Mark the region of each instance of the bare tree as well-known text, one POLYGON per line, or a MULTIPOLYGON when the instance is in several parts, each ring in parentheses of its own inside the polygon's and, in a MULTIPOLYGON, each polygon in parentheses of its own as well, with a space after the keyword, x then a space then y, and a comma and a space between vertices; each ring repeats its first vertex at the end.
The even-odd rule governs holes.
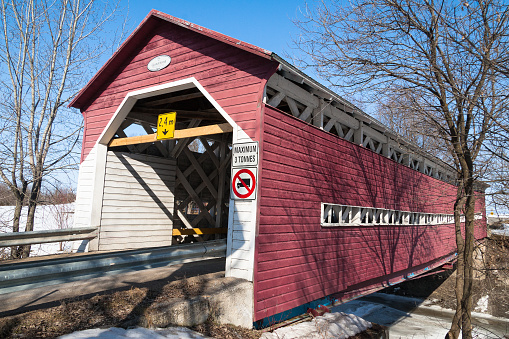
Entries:
POLYGON ((490 170, 488 174, 490 189, 490 194, 489 198, 492 205, 497 213, 507 214, 509 210, 509 114, 506 114, 503 118, 496 122, 498 128, 495 130, 490 132, 487 137, 488 142, 486 145, 487 152, 491 155, 487 162, 489 161, 489 166, 490 170))
MULTIPOLYGON (((387 93, 386 97, 381 99, 377 104, 375 112, 382 123, 389 127, 410 142, 418 146, 429 154, 434 156, 448 163, 452 163, 450 147, 446 140, 447 136, 442 134, 442 130, 436 128, 436 124, 427 119, 423 119, 417 112, 427 109, 423 104, 419 97, 419 93, 413 90, 402 90, 394 89, 394 91, 387 93)), ((440 118, 435 115, 435 121, 440 118)), ((431 115, 433 111, 426 113, 431 115)))
MULTIPOLYGON (((76 193, 71 188, 67 187, 56 186, 50 191, 44 192, 44 196, 42 197, 41 202, 47 204, 51 215, 58 229, 64 229, 70 227, 73 220, 74 207, 73 204, 76 199, 76 193)), ((62 252, 65 250, 64 242, 59 242, 59 251, 62 252)))
MULTIPOLYGON (((0 77, 1 84, 0 125, 0 178, 10 189, 16 200, 13 227, 14 232, 21 231, 20 222, 25 200, 27 205, 25 231, 32 231, 34 226, 34 214, 45 178, 56 171, 61 171, 76 162, 74 151, 80 136, 82 120, 78 113, 68 110, 65 106, 89 77, 95 62, 105 48, 110 48, 115 37, 104 34, 105 24, 115 19, 118 12, 117 4, 90 0, 58 0, 54 1, 38 0, 15 1, 1 0, 0 15, 0 66, 2 70, 0 77)), ((16 258, 30 256, 30 246, 11 249, 11 257, 16 258)))
POLYGON ((434 126, 436 133, 447 141, 457 172, 457 195, 454 209, 458 255, 458 263, 456 287, 457 307, 448 337, 457 338, 461 330, 463 338, 472 338, 472 327, 471 323, 474 235, 474 208, 476 193, 474 189, 479 167, 486 164, 483 154, 488 134, 500 127, 497 122, 504 118, 508 101, 507 63, 509 56, 509 9, 505 2, 500 0, 477 0, 460 2, 425 0, 353 0, 347 5, 340 1, 322 2, 313 10, 308 10, 298 24, 302 33, 295 43, 306 55, 305 61, 333 85, 341 87, 346 94, 362 89, 364 97, 376 103, 396 88, 400 91, 419 92, 419 104, 414 107, 423 119, 434 126), (461 213, 465 216, 464 228, 461 227, 461 213))

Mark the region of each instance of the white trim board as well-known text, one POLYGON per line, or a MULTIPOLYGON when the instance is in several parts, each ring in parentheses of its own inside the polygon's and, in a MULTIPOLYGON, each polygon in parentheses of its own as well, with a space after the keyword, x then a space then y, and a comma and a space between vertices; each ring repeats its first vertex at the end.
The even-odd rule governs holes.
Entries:
POLYGON ((237 133, 246 134, 243 131, 239 132, 241 129, 235 122, 213 98, 199 82, 196 78, 192 77, 190 78, 184 79, 143 89, 127 93, 125 97, 110 120, 98 139, 97 143, 107 145, 113 137, 120 126, 135 104, 137 100, 182 90, 193 88, 197 88, 210 102, 214 107, 233 128, 234 138, 237 133))

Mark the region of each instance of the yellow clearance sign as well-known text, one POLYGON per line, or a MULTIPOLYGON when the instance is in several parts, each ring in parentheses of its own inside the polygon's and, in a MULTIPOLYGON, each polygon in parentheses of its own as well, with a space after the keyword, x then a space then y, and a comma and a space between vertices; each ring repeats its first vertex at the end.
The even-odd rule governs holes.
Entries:
POLYGON ((169 139, 174 138, 174 133, 176 121, 176 112, 169 112, 171 113, 166 113, 158 115, 157 131, 157 135, 156 139, 158 140, 169 139))

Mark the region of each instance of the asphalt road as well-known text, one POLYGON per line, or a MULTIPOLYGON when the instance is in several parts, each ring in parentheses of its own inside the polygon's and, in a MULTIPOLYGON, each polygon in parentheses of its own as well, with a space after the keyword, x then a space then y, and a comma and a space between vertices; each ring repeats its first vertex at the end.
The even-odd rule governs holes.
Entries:
POLYGON ((162 286, 169 282, 187 277, 188 278, 199 275, 211 275, 210 279, 217 276, 217 278, 224 277, 225 262, 225 258, 218 258, 194 262, 119 274, 56 285, 49 286, 6 294, 0 294, 0 317, 16 314, 32 310, 59 305, 61 300, 69 298, 88 297, 101 293, 129 289, 133 287, 153 287, 162 286))

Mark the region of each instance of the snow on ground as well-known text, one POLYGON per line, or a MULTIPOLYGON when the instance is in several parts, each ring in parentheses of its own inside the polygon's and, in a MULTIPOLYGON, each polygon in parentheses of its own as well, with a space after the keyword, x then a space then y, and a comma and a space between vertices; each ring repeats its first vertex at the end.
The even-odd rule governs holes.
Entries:
MULTIPOLYGON (((318 317, 313 320, 278 329, 272 333, 264 333, 261 338, 266 339, 314 339, 333 338, 344 339, 361 332, 372 326, 370 323, 354 315, 342 313, 328 313, 323 316, 318 317)), ((76 332, 59 337, 61 339, 89 339, 93 338, 102 339, 124 339, 128 338, 159 339, 175 339, 179 338, 190 339, 195 339, 210 338, 202 335, 187 328, 179 327, 171 327, 163 329, 154 329, 138 328, 125 330, 120 328, 96 329, 92 329, 76 332)))
POLYGON ((207 338, 198 333, 187 328, 179 327, 172 327, 161 329, 157 328, 155 329, 137 328, 125 330, 125 329, 112 327, 114 328, 102 329, 92 329, 76 332, 59 337, 61 339, 83 339, 87 338, 102 339, 123 339, 127 338, 146 339, 200 339, 207 338))
POLYGON ((382 325, 390 327, 389 332, 390 337, 401 338, 444 338, 448 330, 449 324, 445 321, 438 321, 431 317, 412 314, 384 305, 371 302, 354 300, 354 301, 333 308, 332 311, 336 311, 340 310, 344 312, 352 313, 372 322, 382 325))
MULTIPOLYGON (((34 223, 34 231, 38 231, 58 229, 68 228, 72 227, 73 223, 74 203, 69 204, 55 205, 39 205, 36 209, 34 223)), ((32 245, 31 252, 31 256, 37 256, 61 253, 64 252, 70 252, 72 247, 72 242, 63 242, 61 243, 38 244, 32 245)), ((0 206, 0 233, 8 233, 12 232, 12 227, 14 212, 14 206, 0 206)), ((24 207, 22 213, 20 224, 21 231, 24 231, 26 221, 27 207, 24 207)), ((1 250, 8 252, 9 248, 0 249, 1 250)))
POLYGON ((507 236, 509 236, 509 224, 501 224, 503 225, 503 229, 492 229, 489 231, 493 234, 507 236))
POLYGON ((311 321, 307 321, 301 323, 280 328, 271 333, 264 333, 261 337, 261 339, 275 339, 286 338, 284 339, 329 338, 346 339, 371 327, 371 323, 355 315, 340 312, 336 313, 327 313, 322 316, 317 317, 311 321))
POLYGON ((479 299, 476 306, 474 310, 477 312, 486 313, 488 309, 489 301, 489 297, 487 294, 479 299))
MULTIPOLYGON (((449 328, 454 311, 442 308, 422 299, 412 298, 379 293, 375 293, 371 295, 331 308, 332 312, 308 321, 278 329, 272 333, 264 333, 261 338, 266 339, 345 338, 363 331, 372 326, 371 322, 389 327, 389 334, 391 338, 410 338, 419 339, 444 338, 449 328)), ((148 330, 144 328, 125 330, 117 328, 88 330, 74 333, 60 337, 62 339, 81 339, 88 338, 111 339, 140 338, 156 339, 175 338, 205 338, 200 334, 185 328, 174 328, 148 330)), ((474 337, 488 339, 502 338, 509 333, 509 320, 473 312, 474 337)))
MULTIPOLYGON (((357 315, 368 321, 389 327, 390 338, 444 338, 450 326, 454 311, 442 308, 428 303, 421 299, 398 296, 380 293, 373 294, 332 308, 332 312, 343 312, 357 315)), ((509 333, 509 320, 495 317, 489 315, 473 312, 474 334, 476 338, 502 338, 509 333)))

